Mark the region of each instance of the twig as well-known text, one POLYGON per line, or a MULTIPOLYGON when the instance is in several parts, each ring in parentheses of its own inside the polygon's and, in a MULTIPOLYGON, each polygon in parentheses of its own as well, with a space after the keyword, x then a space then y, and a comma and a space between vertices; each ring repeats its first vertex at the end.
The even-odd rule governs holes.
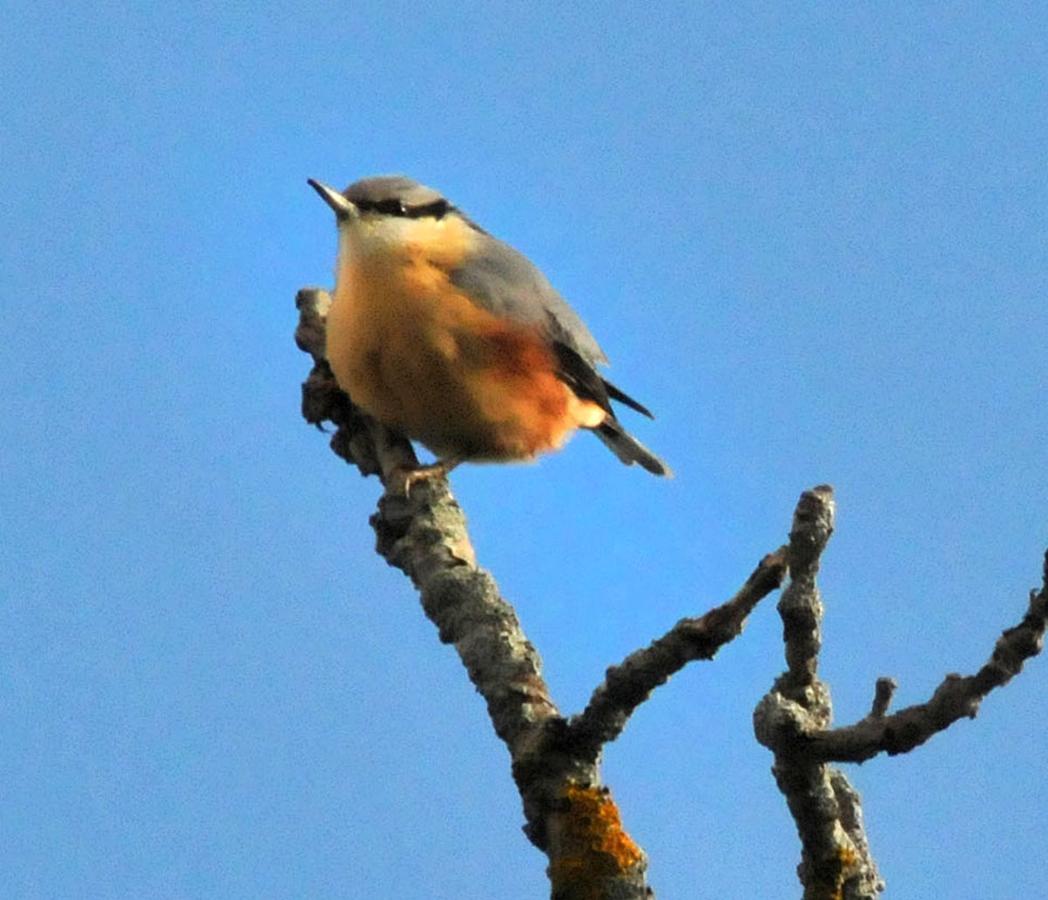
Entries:
POLYGON ((669 631, 646 647, 631 654, 619 664, 608 669, 605 680, 594 692, 585 710, 570 721, 568 738, 574 751, 595 760, 604 744, 618 737, 635 709, 649 697, 652 691, 691 661, 712 659, 720 648, 740 634, 747 618, 761 599, 780 586, 786 572, 786 546, 764 557, 735 596, 725 603, 698 617, 682 619, 669 631))
POLYGON ((875 689, 875 694, 869 718, 876 719, 883 718, 887 712, 897 688, 897 683, 894 679, 886 677, 877 678, 875 689))
POLYGON ((969 676, 947 675, 927 702, 905 708, 890 716, 871 716, 853 725, 804 735, 804 755, 811 760, 862 762, 882 752, 892 755, 908 752, 962 718, 974 718, 982 701, 990 691, 1006 684, 1022 670, 1024 663, 1042 650, 1048 621, 1048 555, 1046 553, 1041 591, 1031 591, 1028 609, 1020 623, 1002 633, 989 660, 976 674, 969 676))

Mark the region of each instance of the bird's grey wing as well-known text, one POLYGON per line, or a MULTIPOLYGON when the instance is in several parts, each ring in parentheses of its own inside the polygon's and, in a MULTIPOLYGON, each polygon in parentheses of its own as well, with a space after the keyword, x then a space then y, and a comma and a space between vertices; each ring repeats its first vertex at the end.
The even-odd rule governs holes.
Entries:
POLYGON ((451 281, 481 307, 499 316, 537 327, 549 336, 553 342, 565 345, 591 366, 608 361, 596 340, 576 313, 556 291, 537 267, 512 247, 484 232, 477 232, 475 246, 466 264, 450 272, 451 281))
POLYGON ((614 416, 610 400, 617 400, 649 417, 651 413, 641 404, 602 377, 595 366, 608 362, 605 354, 578 315, 556 291, 538 268, 516 250, 478 228, 476 232, 476 243, 466 264, 450 272, 450 280, 479 306, 499 316, 539 328, 549 339, 558 361, 558 374, 579 396, 592 400, 614 416))

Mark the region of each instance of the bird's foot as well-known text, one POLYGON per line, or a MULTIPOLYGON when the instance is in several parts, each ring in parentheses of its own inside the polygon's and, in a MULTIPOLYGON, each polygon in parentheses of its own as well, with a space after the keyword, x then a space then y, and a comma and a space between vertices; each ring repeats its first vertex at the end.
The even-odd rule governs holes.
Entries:
POLYGON ((412 487, 422 482, 444 477, 462 461, 457 458, 440 459, 436 463, 410 468, 399 467, 393 470, 389 477, 387 488, 391 493, 399 493, 409 498, 412 487))

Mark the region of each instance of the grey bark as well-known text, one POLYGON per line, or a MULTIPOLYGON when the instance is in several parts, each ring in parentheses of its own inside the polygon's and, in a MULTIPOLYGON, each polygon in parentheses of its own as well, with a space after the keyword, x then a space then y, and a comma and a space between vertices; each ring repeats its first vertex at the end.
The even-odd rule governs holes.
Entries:
POLYGON ((526 836, 548 856, 553 900, 635 900, 654 896, 646 880, 647 858, 621 827, 617 810, 599 776, 601 746, 621 733, 630 711, 690 659, 711 659, 719 647, 739 634, 746 618, 760 599, 779 586, 785 571, 781 550, 765 558, 735 598, 701 617, 682 620, 669 633, 611 670, 584 713, 569 722, 559 711, 542 676, 540 659, 490 574, 478 567, 462 513, 444 477, 428 478, 404 493, 402 471, 418 464, 410 444, 359 411, 336 384, 324 356, 324 320, 331 300, 322 289, 303 289, 295 299, 301 316, 295 341, 314 358, 313 369, 303 386, 303 416, 312 424, 334 423, 332 450, 366 475, 378 475, 386 489, 371 520, 377 536, 377 550, 389 563, 405 572, 419 591, 424 612, 436 626, 441 640, 454 646, 473 684, 485 701, 494 729, 511 753, 513 776, 523 801, 526 836))
POLYGON ((321 289, 302 289, 296 299, 300 315, 295 341, 315 361, 301 395, 303 417, 313 425, 335 424, 331 449, 365 475, 377 475, 385 489, 372 520, 379 555, 409 576, 441 641, 452 644, 486 706, 495 731, 511 753, 513 776, 522 800, 526 835, 547 856, 553 900, 634 900, 651 897, 645 855, 626 833, 598 769, 604 744, 619 737, 633 711, 673 674, 691 661, 712 659, 720 648, 738 636, 755 606, 790 574, 779 603, 787 667, 754 711, 756 738, 774 753, 773 773, 795 822, 803 851, 798 869, 805 900, 871 900, 884 888, 866 838, 859 795, 832 762, 860 762, 882 752, 890 755, 910 751, 963 716, 972 718, 986 693, 1008 682, 1042 647, 1048 616, 1048 553, 1041 591, 1032 593, 1025 618, 1001 636, 988 663, 973 676, 948 675, 928 702, 888 715, 895 684, 890 678, 878 679, 870 714, 855 725, 833 729, 829 686, 817 676, 823 606, 816 580, 821 555, 834 528, 833 489, 823 485, 801 494, 787 545, 764 557, 734 597, 701 616, 682 619, 664 635, 610 668, 580 715, 562 716, 542 675, 541 660, 491 575, 477 565, 463 515, 444 476, 428 478, 405 490, 404 472, 419 465, 411 444, 362 413, 338 387, 324 356, 324 324, 331 298, 321 289))
POLYGON ((787 668, 754 710, 754 728, 758 740, 774 752, 773 773, 794 820, 803 850, 798 872, 805 900, 873 900, 884 888, 865 833, 860 797, 843 773, 830 762, 861 762, 881 752, 891 755, 910 751, 962 717, 973 717, 985 695, 1020 673, 1024 662, 1041 651, 1048 618, 1048 557, 1046 553, 1041 591, 1031 592, 1027 611, 1021 623, 1003 632, 989 661, 973 676, 948 675, 927 702, 887 715, 896 684, 892 678, 878 678, 870 713, 853 726, 831 729, 832 707, 829 686, 817 676, 823 605, 816 581, 820 558, 833 531, 835 506, 831 487, 821 486, 801 495, 786 554, 791 578, 778 605, 783 624, 787 668))

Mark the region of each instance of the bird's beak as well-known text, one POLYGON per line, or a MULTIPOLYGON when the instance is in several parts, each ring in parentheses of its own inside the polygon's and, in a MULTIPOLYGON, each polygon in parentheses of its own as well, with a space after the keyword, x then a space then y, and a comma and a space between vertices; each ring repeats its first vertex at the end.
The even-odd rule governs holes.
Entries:
POLYGON ((333 210, 339 220, 355 216, 357 212, 356 206, 342 195, 342 193, 314 179, 308 179, 308 183, 333 210))

